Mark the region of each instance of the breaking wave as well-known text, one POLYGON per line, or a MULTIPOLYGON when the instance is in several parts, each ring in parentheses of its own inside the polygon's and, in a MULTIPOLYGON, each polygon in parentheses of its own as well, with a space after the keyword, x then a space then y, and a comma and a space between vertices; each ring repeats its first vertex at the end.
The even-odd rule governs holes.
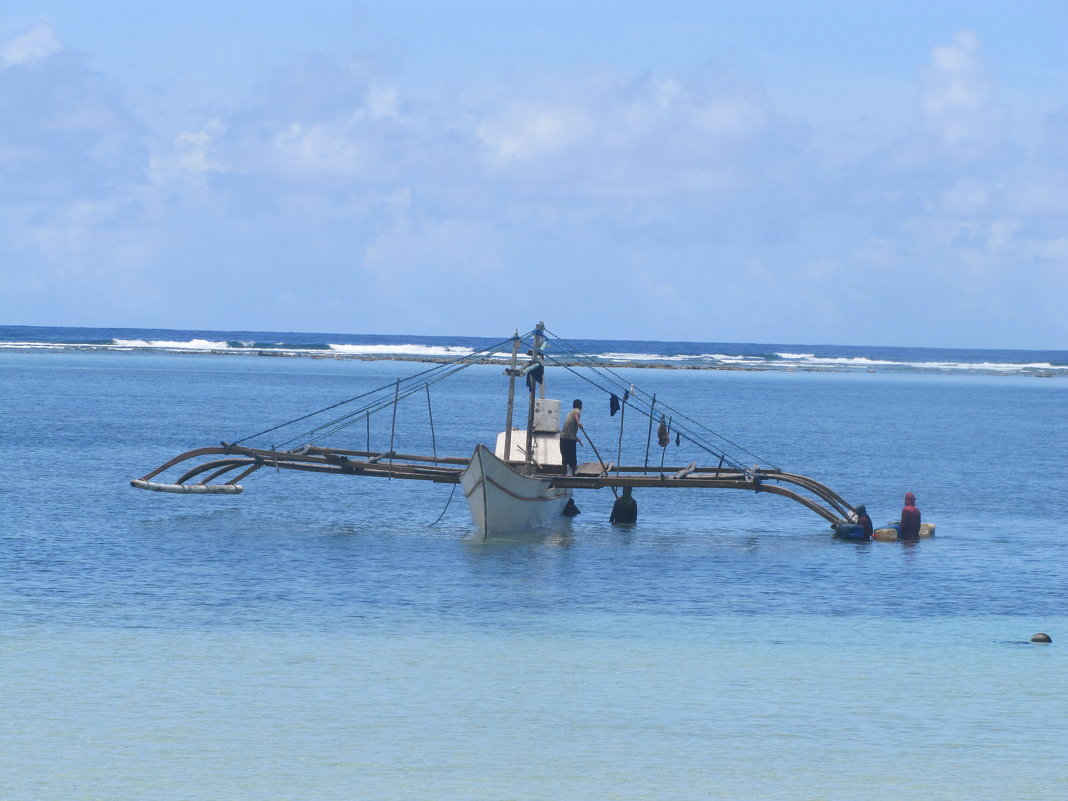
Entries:
POLYGON ((469 347, 447 346, 438 346, 411 344, 388 345, 382 344, 359 345, 355 344, 329 344, 329 349, 335 353, 354 355, 387 356, 392 355, 438 357, 459 357, 472 354, 475 350, 469 347))
MULTIPOLYGON (((1068 351, 912 348, 883 346, 783 345, 748 343, 659 342, 636 340, 577 340, 574 347, 607 366, 688 369, 725 369, 775 371, 896 372, 955 374, 974 373, 1009 375, 1068 376, 1068 351)), ((184 331, 161 329, 118 329, 0 326, 0 351, 84 351, 285 356, 348 359, 384 359, 440 361, 469 356, 495 344, 493 340, 475 337, 414 336, 256 332, 184 331)), ((546 351, 549 357, 565 362, 578 357, 550 348, 546 351)), ((508 359, 508 353, 493 358, 508 359)))
POLYGON ((186 341, 149 340, 133 339, 129 340, 121 339, 114 339, 111 344, 115 349, 152 349, 201 351, 206 350, 225 350, 231 347, 229 341, 212 341, 201 339, 194 339, 186 341))

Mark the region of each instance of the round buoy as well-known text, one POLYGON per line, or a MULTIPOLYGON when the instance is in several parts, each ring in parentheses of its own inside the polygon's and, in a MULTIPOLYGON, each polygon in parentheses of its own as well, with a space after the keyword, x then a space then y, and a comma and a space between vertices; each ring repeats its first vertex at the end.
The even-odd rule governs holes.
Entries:
POLYGON ((1045 633, 1035 633, 1031 638, 1031 642, 1036 643, 1051 643, 1052 641, 1051 637, 1045 633))

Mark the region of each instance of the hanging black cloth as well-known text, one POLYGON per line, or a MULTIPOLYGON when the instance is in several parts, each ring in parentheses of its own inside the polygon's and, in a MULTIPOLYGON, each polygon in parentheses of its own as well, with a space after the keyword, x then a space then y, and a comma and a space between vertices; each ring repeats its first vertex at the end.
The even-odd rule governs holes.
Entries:
POLYGON ((661 448, 666 447, 670 442, 670 432, 665 419, 662 417, 658 429, 658 443, 661 448))
POLYGON ((681 442, 681 434, 678 432, 676 432, 676 436, 675 441, 676 446, 680 446, 681 442))
POLYGON ((620 400, 617 395, 611 393, 610 400, 610 416, 614 416, 618 412, 620 408, 620 400))
POLYGON ((539 363, 529 370, 526 375, 526 383, 528 390, 533 390, 536 384, 540 384, 543 382, 544 372, 544 365, 539 363))

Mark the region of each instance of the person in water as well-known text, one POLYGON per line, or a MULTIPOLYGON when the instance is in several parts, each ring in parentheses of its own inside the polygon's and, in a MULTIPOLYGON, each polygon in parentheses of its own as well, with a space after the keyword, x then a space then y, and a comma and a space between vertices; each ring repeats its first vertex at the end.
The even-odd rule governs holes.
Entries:
POLYGON ((584 430, 581 420, 582 401, 576 398, 573 403, 573 407, 566 415, 560 434, 559 443, 566 474, 574 474, 577 467, 577 445, 582 444, 578 434, 579 429, 584 430))
POLYGON ((635 523, 637 519, 638 509, 636 501, 632 498, 632 488, 626 485, 623 489, 622 496, 616 499, 610 517, 610 522, 616 524, 626 524, 635 523))
POLYGON ((915 495, 911 492, 907 492, 904 497, 904 508, 902 509, 901 516, 899 534, 902 539, 918 539, 921 522, 921 513, 915 504, 915 495))
POLYGON ((863 534, 867 537, 872 537, 874 531, 872 522, 870 517, 866 511, 866 507, 863 505, 856 506, 856 523, 862 527, 863 534))

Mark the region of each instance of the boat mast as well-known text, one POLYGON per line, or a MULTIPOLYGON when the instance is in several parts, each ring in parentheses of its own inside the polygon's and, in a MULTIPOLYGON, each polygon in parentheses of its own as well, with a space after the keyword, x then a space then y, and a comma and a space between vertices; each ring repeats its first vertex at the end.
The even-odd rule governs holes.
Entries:
POLYGON ((520 340, 517 329, 513 336, 510 368, 506 371, 509 376, 509 383, 505 430, 504 453, 504 461, 509 461, 511 457, 511 441, 513 422, 513 409, 516 377, 518 373, 517 368, 517 359, 520 340))
MULTIPOLYGON (((536 381, 530 381, 528 405, 525 460, 528 465, 533 464, 533 442, 534 436, 533 432, 536 394, 536 381)), ((539 321, 534 330, 534 346, 532 354, 532 366, 542 362, 542 349, 544 345, 544 323, 539 321)), ((543 375, 542 384, 544 391, 544 377, 543 375)))

